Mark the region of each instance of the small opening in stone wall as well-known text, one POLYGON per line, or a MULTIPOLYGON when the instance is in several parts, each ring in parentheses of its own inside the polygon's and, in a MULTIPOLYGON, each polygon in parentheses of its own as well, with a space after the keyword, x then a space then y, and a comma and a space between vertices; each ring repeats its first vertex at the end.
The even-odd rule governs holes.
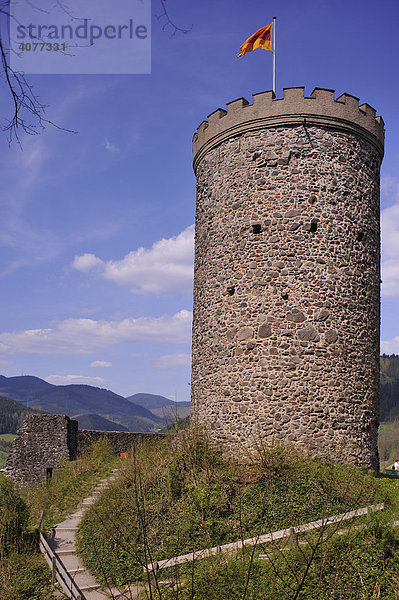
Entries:
POLYGON ((253 224, 252 227, 252 231, 254 234, 258 234, 261 233, 261 224, 253 224))
POLYGON ((288 291, 284 290, 281 293, 281 295, 282 299, 287 300, 288 300, 288 291))
POLYGON ((317 220, 313 219, 311 222, 310 227, 310 232, 316 232, 317 230, 318 225, 317 220))
POLYGON ((230 296, 234 295, 235 291, 235 287, 233 286, 227 288, 227 294, 230 296))
POLYGON ((46 481, 47 481, 51 480, 53 471, 53 468, 47 468, 46 471, 46 481))
POLYGON ((362 241, 364 238, 364 233, 363 231, 359 231, 357 234, 357 238, 356 238, 358 242, 362 241))

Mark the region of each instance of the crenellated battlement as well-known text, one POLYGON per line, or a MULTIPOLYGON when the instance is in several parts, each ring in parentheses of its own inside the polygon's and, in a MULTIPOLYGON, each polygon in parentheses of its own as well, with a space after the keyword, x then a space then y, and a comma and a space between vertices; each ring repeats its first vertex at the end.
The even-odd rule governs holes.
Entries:
POLYGON ((303 87, 285 88, 283 98, 276 98, 272 90, 255 94, 251 105, 244 97, 227 103, 227 110, 219 108, 208 116, 208 120, 201 123, 193 139, 193 157, 194 171, 202 158, 207 152, 227 139, 250 131, 281 126, 290 126, 306 123, 307 127, 314 125, 354 133, 363 137, 375 146, 382 159, 384 150, 384 121, 371 106, 365 103, 359 106, 359 98, 345 93, 335 99, 333 89, 316 88, 308 98, 304 94, 304 86, 303 87))

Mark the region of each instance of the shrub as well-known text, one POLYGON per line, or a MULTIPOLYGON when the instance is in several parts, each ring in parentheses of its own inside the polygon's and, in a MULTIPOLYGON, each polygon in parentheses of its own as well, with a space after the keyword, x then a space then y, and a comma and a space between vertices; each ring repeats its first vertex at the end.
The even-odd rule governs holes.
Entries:
POLYGON ((27 502, 31 510, 31 524, 33 528, 38 526, 41 510, 45 509, 44 527, 48 528, 61 521, 66 515, 74 510, 82 499, 89 494, 100 477, 105 476, 120 462, 118 457, 112 455, 112 449, 107 439, 100 439, 83 452, 77 461, 66 461, 54 473, 52 478, 46 482, 28 490, 26 494, 27 502))
POLYGON ((280 446, 263 446, 260 457, 250 456, 250 462, 241 463, 230 461, 213 445, 205 433, 191 429, 156 443, 144 443, 136 447, 122 469, 120 477, 87 512, 80 525, 79 546, 84 560, 99 579, 112 585, 131 582, 143 577, 143 566, 154 561, 262 534, 336 514, 367 505, 377 498, 379 483, 373 476, 351 466, 321 463, 280 446))
POLYGON ((21 551, 23 547, 23 543, 26 537, 26 530, 29 514, 26 504, 19 494, 15 485, 10 479, 0 474, 0 558, 7 557, 13 550, 21 551))
POLYGON ((35 553, 23 553, 19 554, 13 553, 5 560, 0 560, 0 596, 1 600, 56 600, 52 593, 51 584, 51 574, 45 561, 41 554, 35 553))

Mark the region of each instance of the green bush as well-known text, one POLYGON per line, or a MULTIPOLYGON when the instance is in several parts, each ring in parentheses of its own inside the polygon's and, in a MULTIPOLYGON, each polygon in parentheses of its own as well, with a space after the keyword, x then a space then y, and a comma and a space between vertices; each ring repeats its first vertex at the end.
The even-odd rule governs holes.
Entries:
POLYGON ((19 554, 13 553, 5 560, 0 560, 0 600, 56 600, 56 596, 53 596, 51 584, 51 573, 44 559, 40 553, 21 553, 19 554))
POLYGON ((138 446, 124 466, 119 479, 86 514, 80 525, 79 548, 85 562, 101 581, 113 584, 126 583, 142 578, 144 565, 154 561, 262 534, 351 510, 381 499, 378 480, 371 475, 350 466, 327 464, 302 456, 290 449, 264 445, 261 452, 241 463, 230 461, 215 448, 203 432, 183 431, 160 442, 138 446))
POLYGON ((31 511, 31 527, 34 528, 38 526, 41 510, 45 508, 44 528, 48 528, 60 522, 71 512, 75 510, 80 501, 89 494, 99 479, 108 475, 112 469, 120 464, 120 459, 112 454, 112 449, 107 439, 100 439, 83 452, 77 461, 65 461, 59 469, 55 470, 51 479, 35 487, 26 490, 26 499, 31 511))
POLYGON ((0 468, 4 467, 8 455, 11 449, 15 435, 13 434, 0 434, 0 468))
POLYGON ((287 544, 279 547, 267 545, 262 548, 249 548, 235 555, 220 555, 164 571, 160 579, 169 581, 159 585, 160 594, 154 589, 153 600, 219 600, 227 597, 231 600, 368 600, 374 599, 397 600, 399 577, 397 573, 397 564, 399 556, 399 538, 391 527, 374 525, 359 532, 355 527, 342 535, 318 537, 317 533, 306 539, 302 538, 292 548, 287 544), (267 558, 259 559, 262 552, 267 553, 267 558))
POLYGON ((29 512, 26 504, 19 494, 14 483, 8 478, 0 474, 0 559, 8 556, 13 550, 22 551, 26 534, 26 530, 28 522, 29 512))
POLYGON ((390 423, 382 423, 379 428, 378 433, 378 442, 381 467, 381 471, 390 466, 391 466, 399 455, 399 421, 396 420, 390 423))
POLYGON ((45 528, 58 523, 77 506, 80 501, 90 493, 99 479, 108 475, 112 468, 120 464, 120 459, 112 455, 111 449, 107 441, 101 440, 91 447, 75 462, 66 462, 55 473, 51 480, 35 488, 19 492, 11 480, 0 474, 0 600, 53 600, 51 588, 51 574, 43 558, 38 550, 36 527, 38 526, 41 509, 45 507, 45 528))

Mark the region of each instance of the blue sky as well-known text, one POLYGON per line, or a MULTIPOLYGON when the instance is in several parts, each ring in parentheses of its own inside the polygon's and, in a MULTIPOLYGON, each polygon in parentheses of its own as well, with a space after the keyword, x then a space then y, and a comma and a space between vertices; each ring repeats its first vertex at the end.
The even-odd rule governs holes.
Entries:
MULTIPOLYGON (((78 131, 70 134, 50 126, 39 136, 21 136, 22 151, 16 143, 9 147, 5 133, 0 138, 1 249, 0 260, 0 372, 7 376, 32 374, 57 384, 86 383, 108 388, 125 396, 139 392, 157 393, 179 400, 189 400, 192 291, 192 254, 196 183, 192 169, 191 139, 198 125, 214 110, 240 97, 272 88, 272 55, 260 49, 237 59, 240 44, 256 30, 277 17, 277 98, 282 96, 282 87, 304 86, 307 95, 316 87, 335 88, 337 96, 347 91, 373 106, 386 122, 386 142, 382 173, 383 286, 381 339, 383 352, 399 354, 399 127, 398 123, 399 7, 397 0, 328 0, 284 0, 265 2, 259 0, 166 1, 170 19, 180 28, 192 28, 186 35, 165 24, 160 0, 152 0, 151 75, 32 75, 27 78, 48 108, 45 116, 60 126, 78 131)), ((0 116, 3 125, 13 106, 0 78, 0 116)))

